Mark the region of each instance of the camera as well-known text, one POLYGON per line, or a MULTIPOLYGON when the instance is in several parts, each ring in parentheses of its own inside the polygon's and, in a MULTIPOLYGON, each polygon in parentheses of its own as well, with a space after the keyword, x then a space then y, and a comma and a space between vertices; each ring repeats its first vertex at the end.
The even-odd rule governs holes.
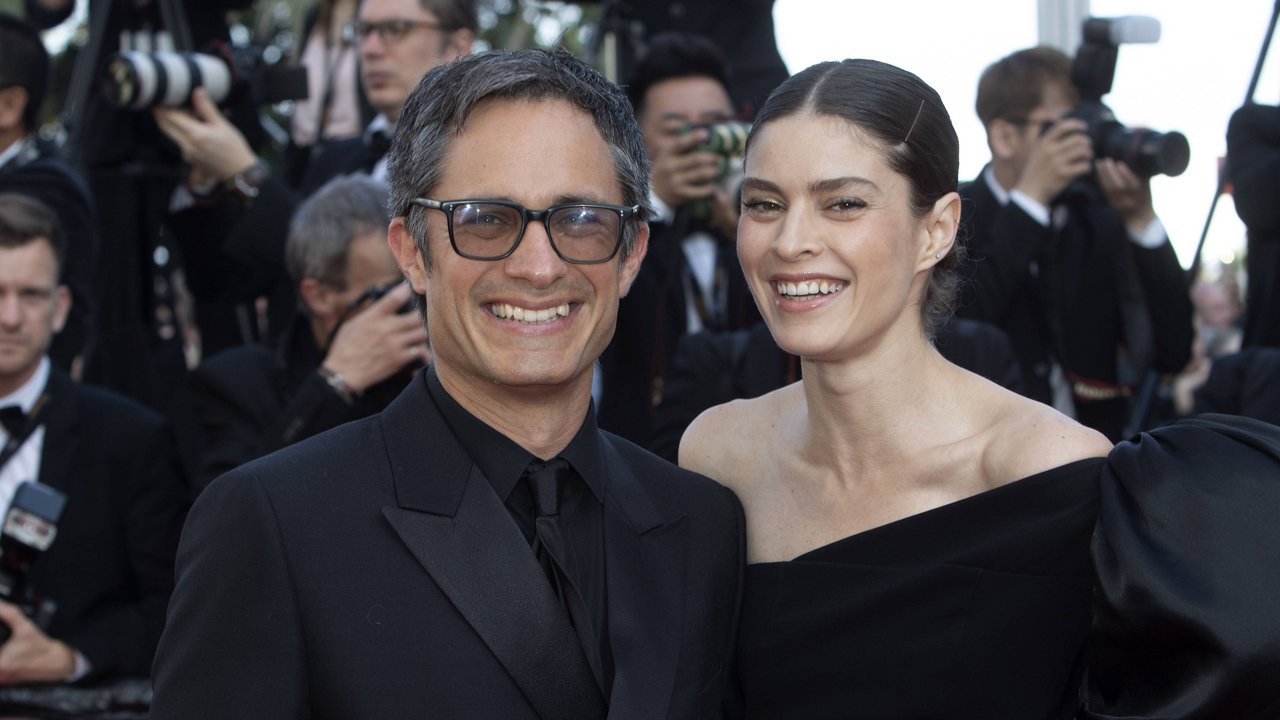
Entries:
POLYGON ((699 129, 706 129, 708 139, 694 147, 692 152, 710 152, 720 156, 716 182, 732 199, 738 195, 744 172, 742 161, 748 136, 751 128, 751 123, 739 121, 728 121, 710 124, 691 124, 682 129, 681 135, 699 129))
POLYGON ((1100 99, 1112 89, 1119 45, 1126 43, 1153 43, 1160 39, 1160 24, 1154 17, 1130 16, 1118 18, 1089 18, 1084 22, 1082 42, 1073 61, 1072 81, 1080 96, 1080 102, 1068 116, 1084 120, 1096 157, 1125 162, 1139 177, 1148 178, 1162 174, 1175 177, 1185 171, 1189 162, 1189 145, 1185 136, 1176 130, 1165 133, 1152 130, 1128 128, 1116 120, 1114 113, 1100 99))
MULTIPOLYGON (((51 546, 57 535, 57 526, 66 503, 66 496, 58 490, 36 482, 24 481, 18 485, 13 499, 0 524, 0 598, 15 605, 40 628, 47 628, 57 607, 51 599, 40 597, 30 583, 30 573, 35 560, 51 546)), ((11 634, 10 627, 0 622, 0 644, 7 641, 11 634)))
POLYGON ((113 105, 124 109, 141 110, 156 106, 181 106, 189 104, 193 89, 203 86, 213 103, 221 105, 240 93, 246 93, 254 106, 307 98, 307 78, 305 68, 279 63, 279 49, 250 46, 238 47, 218 42, 205 53, 164 50, 147 51, 135 50, 116 53, 108 59, 100 79, 101 91, 113 105))

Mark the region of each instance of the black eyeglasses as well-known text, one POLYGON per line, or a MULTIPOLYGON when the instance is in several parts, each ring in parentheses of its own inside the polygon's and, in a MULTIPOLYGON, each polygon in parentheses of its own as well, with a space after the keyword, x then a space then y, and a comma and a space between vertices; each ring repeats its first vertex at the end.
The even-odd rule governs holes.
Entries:
POLYGON ((540 221, 545 227, 553 249, 563 261, 575 264, 597 264, 611 260, 620 248, 626 221, 639 215, 640 206, 622 206, 599 204, 558 204, 543 210, 530 210, 516 203, 496 200, 468 200, 440 201, 424 198, 413 198, 410 203, 424 208, 442 211, 448 219, 448 232, 452 247, 460 256, 475 260, 500 260, 512 254, 520 243, 528 222, 540 221))
POLYGON ((394 18, 383 21, 372 22, 359 20, 346 22, 343 27, 343 40, 350 45, 359 45, 372 33, 376 33, 384 44, 400 42, 413 30, 422 27, 433 29, 440 29, 444 27, 441 23, 427 20, 414 20, 394 18))

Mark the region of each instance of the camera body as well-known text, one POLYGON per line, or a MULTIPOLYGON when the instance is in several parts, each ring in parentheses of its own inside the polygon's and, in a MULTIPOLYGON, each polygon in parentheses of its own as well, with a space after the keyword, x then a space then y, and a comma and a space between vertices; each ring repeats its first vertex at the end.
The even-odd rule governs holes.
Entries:
POLYGON ((130 50, 114 54, 107 61, 100 79, 100 88, 108 100, 117 107, 134 110, 142 110, 156 106, 184 106, 190 103, 192 91, 197 87, 204 87, 213 103, 222 105, 245 93, 253 106, 307 98, 308 90, 305 68, 280 63, 278 50, 270 47, 236 46, 217 42, 205 53, 168 50, 130 50))
POLYGON ((1175 176, 1184 172, 1189 162, 1189 145, 1185 136, 1176 130, 1165 133, 1147 129, 1125 127, 1100 99, 1112 89, 1119 45, 1125 43, 1148 43, 1158 41, 1160 34, 1159 22, 1153 18, 1137 16, 1118 18, 1089 18, 1084 22, 1082 43, 1075 56, 1072 68, 1072 81, 1081 99, 1069 116, 1083 120, 1092 143, 1095 157, 1107 158, 1126 163, 1139 177, 1148 178, 1161 174, 1175 176))
MULTIPOLYGON (((13 499, 0 524, 0 598, 15 605, 40 628, 47 628, 57 606, 52 600, 39 596, 29 582, 29 574, 36 559, 51 546, 57 535, 57 526, 66 503, 66 496, 58 490, 35 482, 25 481, 18 485, 13 499)), ((0 644, 8 640, 12 630, 6 625, 0 622, 0 644)))
POLYGON ((737 198, 744 174, 743 159, 747 139, 752 124, 741 121, 726 121, 712 124, 692 124, 681 130, 683 134, 699 129, 706 129, 708 139, 694 147, 692 152, 709 152, 720 155, 716 183, 732 198, 737 198))

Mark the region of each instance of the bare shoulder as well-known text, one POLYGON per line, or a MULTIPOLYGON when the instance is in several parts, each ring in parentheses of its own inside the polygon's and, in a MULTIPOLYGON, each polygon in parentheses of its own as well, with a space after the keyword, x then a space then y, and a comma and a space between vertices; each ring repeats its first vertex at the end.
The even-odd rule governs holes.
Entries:
POLYGON ((988 476, 997 484, 1009 482, 1084 459, 1106 456, 1114 446, 1102 434, 1081 424, 1046 405, 1020 396, 1009 397, 1002 410, 1002 417, 993 427, 992 439, 984 454, 984 465, 988 476))
POLYGON ((679 450, 679 465, 709 477, 735 490, 743 490, 742 483, 758 474, 746 470, 757 465, 775 436, 774 424, 787 402, 788 388, 783 388, 758 398, 737 400, 708 409, 697 417, 683 435, 679 450))

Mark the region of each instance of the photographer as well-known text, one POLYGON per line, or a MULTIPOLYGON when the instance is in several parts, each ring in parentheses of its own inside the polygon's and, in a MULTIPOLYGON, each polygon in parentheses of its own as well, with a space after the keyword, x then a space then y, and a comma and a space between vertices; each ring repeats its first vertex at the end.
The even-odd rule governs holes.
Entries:
POLYGON ((721 186, 728 157, 702 148, 711 139, 706 126, 735 120, 728 90, 728 69, 716 45, 697 35, 671 32, 654 36, 625 88, 638 118, 652 166, 651 200, 659 217, 652 219, 649 253, 629 294, 621 303, 615 337, 601 358, 600 426, 643 445, 649 438, 652 411, 661 398, 666 371, 681 336, 705 330, 722 331, 747 328, 761 319, 748 291, 733 247, 739 210, 736 189, 721 186))
POLYGON ((1152 205, 1149 183, 1124 163, 1095 156, 1086 121, 1069 116, 1078 100, 1069 57, 1055 49, 1040 47, 1013 53, 986 68, 979 82, 976 105, 993 157, 978 179, 961 187, 972 274, 959 314, 996 324, 1008 333, 1022 365, 1025 393, 1118 440, 1129 417, 1131 387, 1148 368, 1164 374, 1178 372, 1189 360, 1192 339, 1191 306, 1183 271, 1152 205))
POLYGON ((21 483, 34 480, 67 496, 51 545, 33 561, 23 583, 35 596, 57 603, 46 625, 22 614, 13 603, 0 602, 0 619, 12 634, 0 647, 0 684, 148 676, 173 582, 173 562, 185 506, 185 488, 172 435, 159 416, 112 392, 75 382, 49 362, 47 352, 52 337, 62 328, 72 299, 60 280, 63 234, 55 216, 44 205, 16 193, 0 194, 0 420, 0 447, 6 447, 0 466, 0 507, 9 508, 21 483))
POLYGON ((1280 215, 1280 206, 1276 201, 1276 190, 1280 185, 1280 107, 1250 103, 1238 109, 1231 118, 1227 133, 1227 160, 1236 210, 1248 231, 1246 268, 1248 276, 1243 345, 1247 347, 1260 346, 1280 347, 1280 215))
POLYGON ((56 145, 38 136, 39 120, 51 73, 50 58, 36 29, 12 16, 0 14, 0 192, 19 192, 39 200, 55 212, 66 229, 71 247, 64 272, 73 301, 66 325, 54 340, 50 354, 59 369, 71 372, 73 361, 86 351, 93 334, 93 277, 99 246, 93 198, 83 177, 64 159, 56 145))
POLYGON ((291 308, 278 302, 289 296, 283 264, 283 247, 291 216, 298 203, 332 178, 345 173, 362 172, 385 177, 385 153, 406 98, 427 70, 469 53, 478 24, 473 0, 364 0, 347 39, 354 43, 365 97, 378 114, 358 138, 316 144, 298 186, 293 186, 258 157, 244 136, 220 112, 202 91, 194 95, 191 109, 158 108, 153 112, 162 131, 179 146, 183 159, 192 166, 188 184, 195 194, 195 204, 176 214, 171 220, 185 255, 205 347, 212 352, 245 342, 236 319, 236 307, 261 295, 272 295, 274 319, 286 318, 291 308))
POLYGON ((232 348, 209 359, 194 371, 191 380, 200 439, 200 456, 194 473, 198 490, 220 474, 250 460, 324 430, 381 410, 404 386, 412 372, 430 359, 426 332, 416 314, 403 312, 412 296, 386 243, 386 186, 364 174, 334 178, 300 206, 292 222, 286 246, 286 263, 296 283, 299 309, 274 350, 258 344, 232 348), (369 297, 369 289, 385 290, 385 295, 369 297))

